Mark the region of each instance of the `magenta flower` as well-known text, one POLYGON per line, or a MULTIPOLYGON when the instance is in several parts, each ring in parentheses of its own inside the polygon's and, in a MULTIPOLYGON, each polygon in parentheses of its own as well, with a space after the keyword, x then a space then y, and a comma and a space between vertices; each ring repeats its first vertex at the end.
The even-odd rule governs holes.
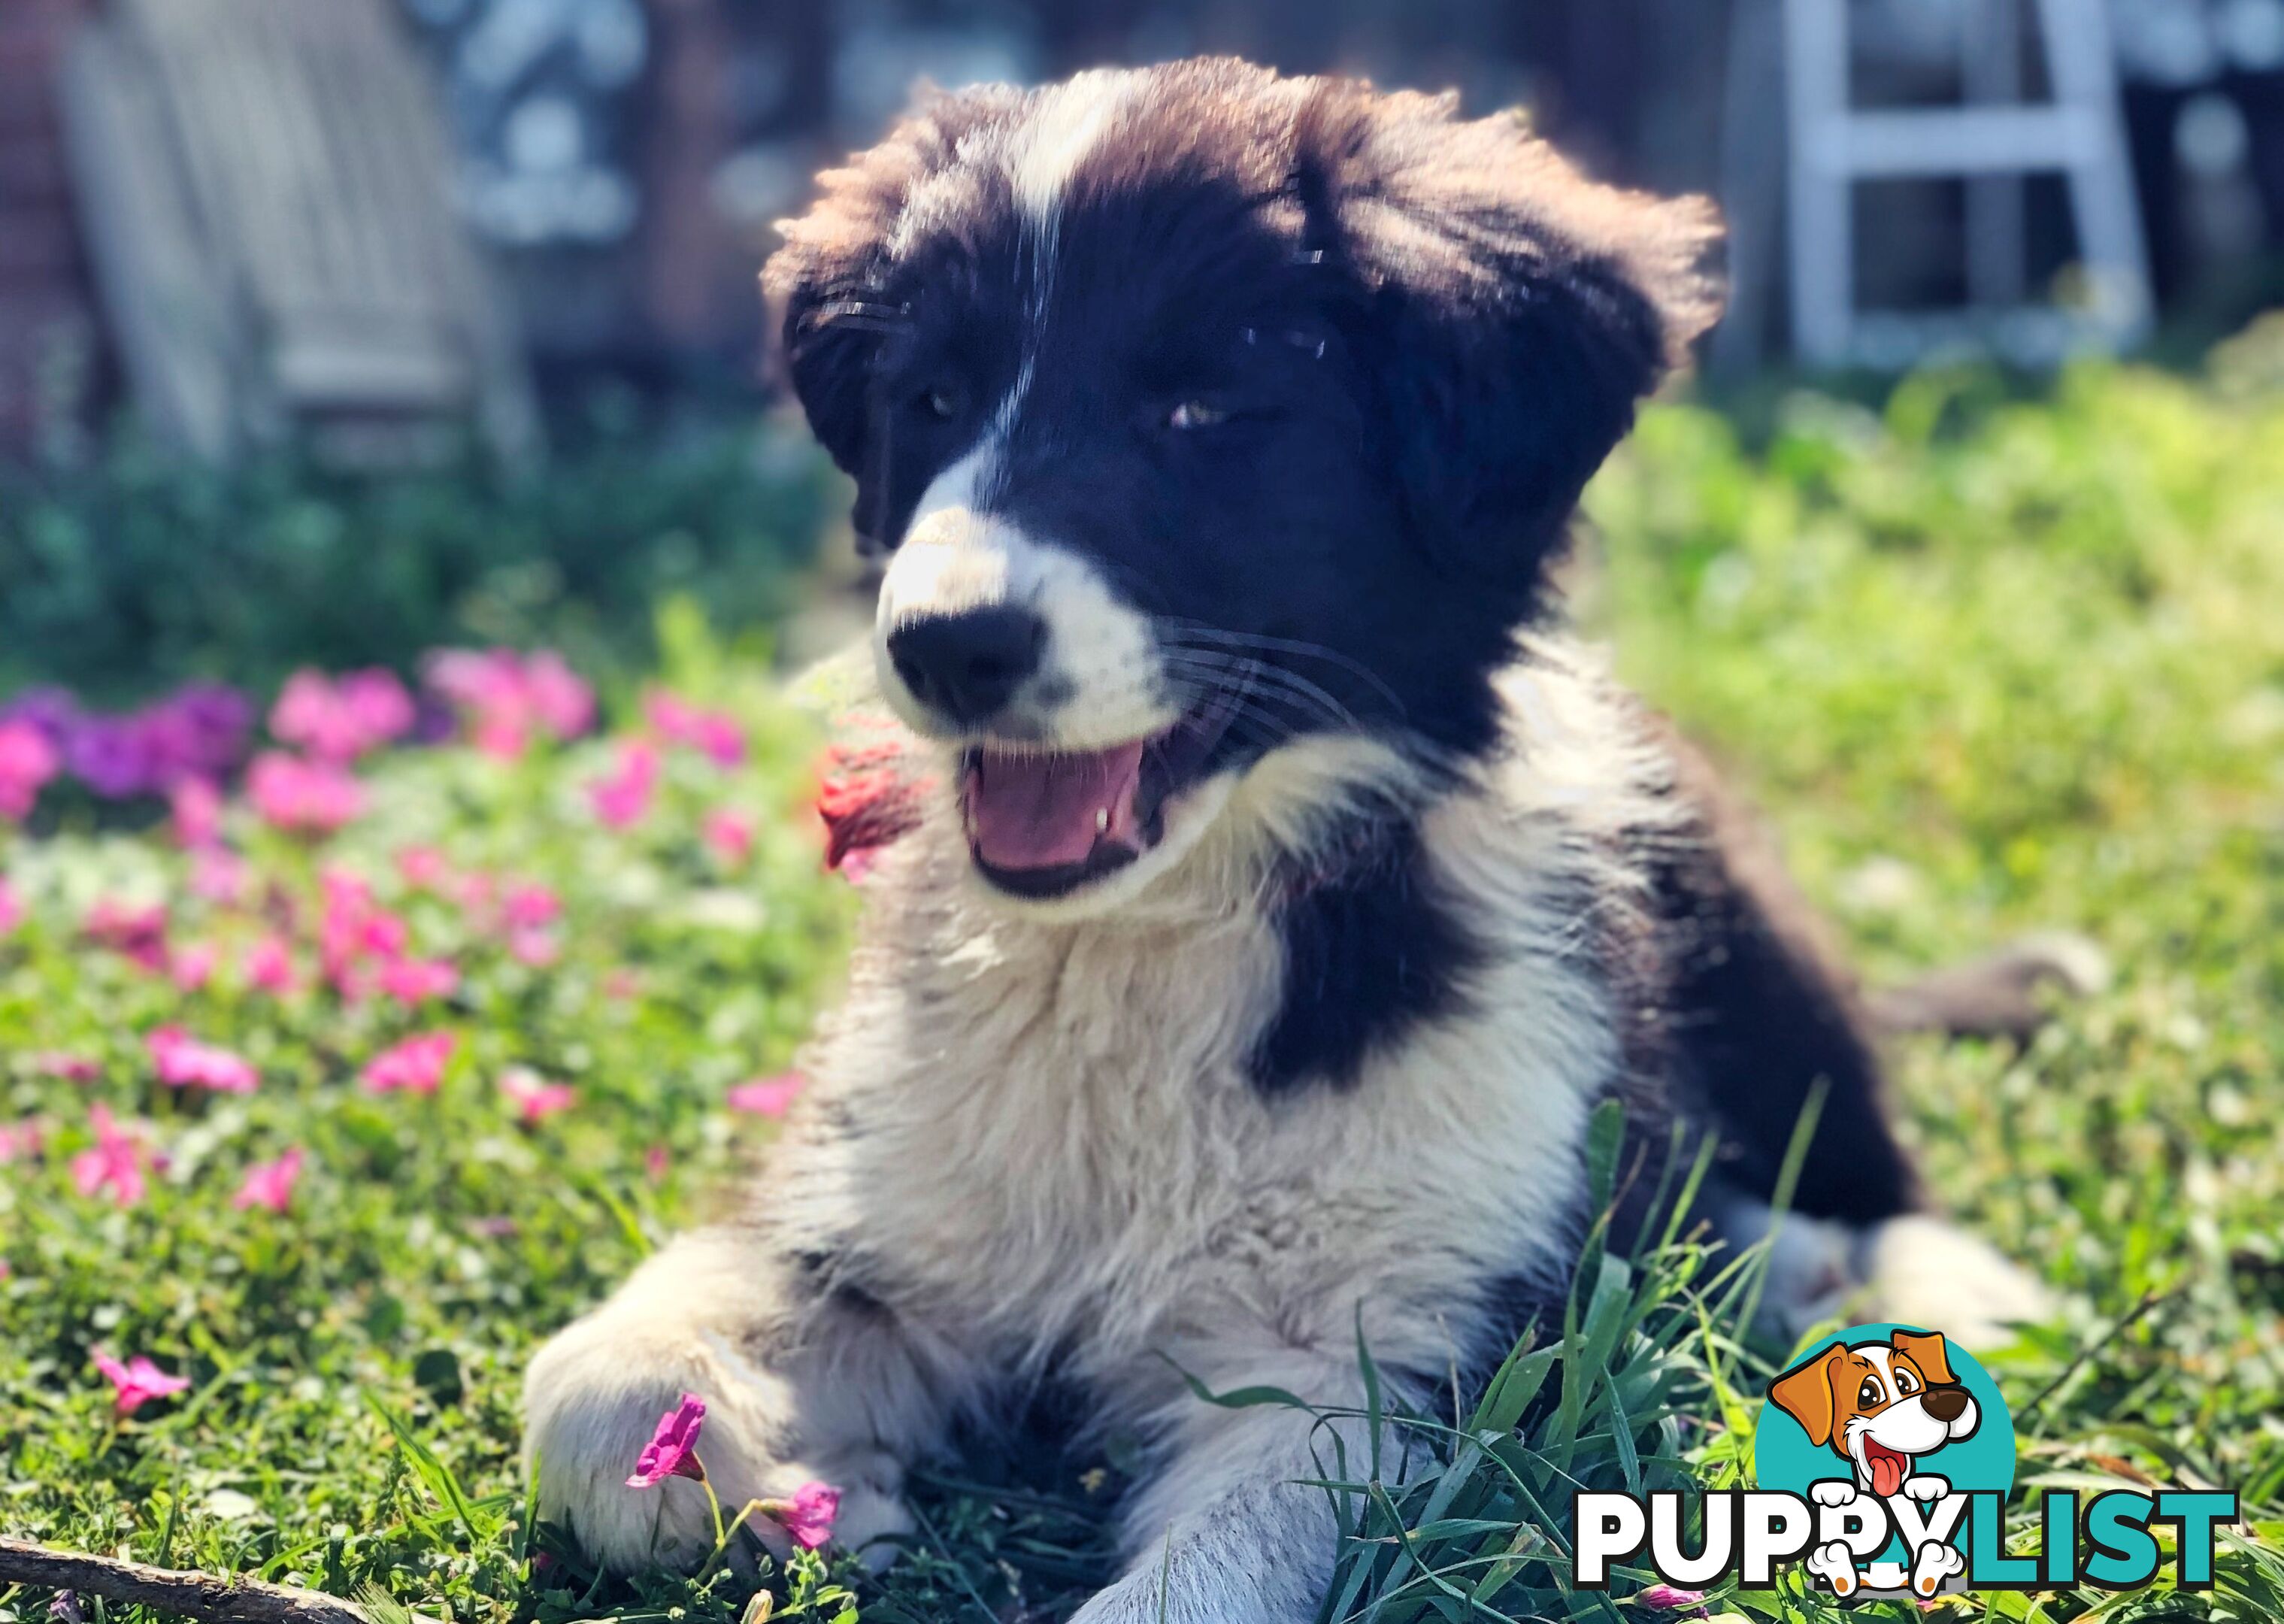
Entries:
POLYGON ((290 1148, 274 1160, 252 1164, 231 1203, 239 1211, 259 1206, 281 1214, 288 1210, 303 1161, 304 1152, 299 1146, 290 1148))
POLYGON ((509 889, 503 901, 503 918, 511 929, 541 928, 554 924, 561 915, 562 906, 558 894, 546 886, 538 884, 519 884, 509 889))
POLYGON ((644 738, 630 738, 620 743, 614 769, 607 777, 589 785, 589 795, 598 818, 611 829, 623 831, 640 822, 649 812, 659 778, 659 757, 655 747, 644 738))
POLYGON ((794 1543, 806 1550, 817 1550, 829 1541, 840 1506, 841 1490, 817 1480, 801 1484, 789 1501, 764 1501, 761 1509, 786 1529, 794 1543))
POLYGON ((458 1035, 451 1031, 436 1031, 407 1038, 379 1054, 366 1065, 361 1074, 364 1086, 373 1094, 403 1090, 426 1095, 434 1093, 457 1048, 458 1035))
POLYGON ((442 650, 433 652, 423 663, 424 680, 431 690, 462 713, 468 723, 472 743, 481 752, 510 759, 522 755, 535 732, 544 731, 560 740, 577 737, 591 727, 594 713, 593 691, 557 655, 544 652, 526 657, 505 648, 485 651, 442 650))
POLYGON ((559 941, 551 932, 526 929, 511 932, 508 944, 510 954, 520 963, 532 968, 544 968, 555 963, 560 953, 559 941))
POLYGON ((129 1208, 139 1203, 146 1192, 144 1152, 138 1140, 118 1126, 108 1108, 99 1103, 90 1109, 90 1125, 96 1136, 96 1145, 74 1156, 70 1165, 74 1185, 80 1195, 90 1198, 108 1188, 117 1206, 129 1208))
POLYGON ((101 1074, 101 1064, 94 1058, 59 1050, 40 1051, 29 1057, 28 1064, 35 1074, 56 1080, 83 1083, 96 1081, 101 1074))
POLYGON ((671 1167, 670 1152, 665 1144, 653 1144, 645 1151, 644 1161, 646 1176, 653 1183, 663 1183, 671 1167))
POLYGON ((196 1041, 179 1027, 167 1026, 153 1031, 145 1041, 160 1080, 171 1087, 197 1086, 218 1092, 251 1093, 258 1087, 259 1074, 252 1064, 232 1051, 196 1041))
POLYGON ((434 847, 406 847, 396 854, 395 863, 399 876, 413 890, 440 893, 450 878, 450 863, 444 854, 434 847))
POLYGON ((36 1119, 27 1118, 12 1126, 0 1123, 0 1164, 6 1164, 21 1157, 28 1159, 39 1156, 43 1144, 43 1129, 36 1119))
POLYGON ((193 851, 190 889, 199 898, 224 906, 235 905, 245 901, 254 874, 243 857, 220 846, 207 846, 193 851))
POLYGON ((772 1077, 753 1079, 729 1089, 725 1101, 732 1110, 756 1114, 774 1119, 785 1116, 809 1082, 801 1073, 789 1071, 772 1077))
POLYGON ((702 839, 717 858, 727 866, 740 867, 751 855, 755 839, 755 831, 751 820, 732 808, 716 808, 708 813, 702 821, 700 831, 702 839))
POLYGON ((645 698, 645 714, 653 729, 669 742, 699 751, 724 769, 737 767, 745 759, 746 744, 742 727, 732 715, 696 707, 665 689, 653 689, 645 698))
POLYGON ((1704 1602, 1706 1593, 1661 1583, 1647 1587, 1632 1597, 1633 1604, 1653 1610, 1675 1611, 1699 1606, 1704 1602))
POLYGON ((123 1363, 98 1348, 92 1350, 92 1361, 115 1390, 114 1410, 119 1417, 129 1416, 150 1399, 169 1396, 187 1390, 192 1385, 188 1378, 167 1374, 157 1367, 147 1356, 138 1355, 123 1363))
POLYGON ((383 964, 377 975, 378 984, 383 994, 410 1007, 434 999, 449 997, 459 987, 460 974, 456 965, 447 959, 400 959, 383 964))
POLYGON ((548 730, 558 739, 566 740, 583 735, 594 724, 595 703, 591 687, 575 674, 559 654, 544 650, 528 656, 525 663, 526 682, 534 710, 548 730))
POLYGON ((375 668, 346 674, 336 682, 317 670, 301 670, 287 680, 270 716, 270 732, 280 741, 296 746, 322 761, 344 764, 411 731, 417 717, 412 699, 399 679, 387 669, 375 668))
POLYGON ((166 968, 168 958, 166 936, 168 922, 168 911, 163 902, 140 906, 103 897, 90 908, 83 922, 83 933, 94 944, 117 952, 145 970, 159 973, 166 968))
POLYGON ((203 989, 211 979, 219 959, 219 949, 213 943, 193 943, 170 951, 168 962, 168 973, 177 988, 187 994, 203 989))
POLYGON ((27 720, 12 719, 0 722, 0 820, 20 821, 29 815, 43 785, 54 777, 62 764, 58 752, 45 732, 27 720))
POLYGON ((527 1067, 512 1067, 501 1074, 498 1086, 503 1095, 518 1108, 521 1121, 528 1126, 536 1126, 552 1114, 569 1108, 575 1103, 575 1092, 569 1084, 550 1082, 527 1067))
POLYGON ((307 761, 282 752, 272 751, 257 755, 247 773, 246 795, 257 814, 271 825, 289 832, 317 836, 328 835, 361 815, 364 806, 364 788, 351 774, 332 762, 307 761))
POLYGON ((289 945, 283 936, 272 934, 259 939, 247 949, 241 971, 248 986, 275 996, 286 996, 295 988, 297 978, 289 945))
POLYGON ((220 824, 223 803, 222 795, 212 782, 200 777, 185 777, 177 781, 169 792, 170 812, 176 841, 188 850, 200 851, 215 847, 220 840, 220 824))
POLYGON ((695 1394, 684 1392, 677 1407, 661 1417, 651 1440, 640 1451, 632 1474, 625 1480, 628 1487, 647 1489, 677 1474, 704 1480, 703 1468, 693 1452, 706 1416, 706 1404, 695 1394))

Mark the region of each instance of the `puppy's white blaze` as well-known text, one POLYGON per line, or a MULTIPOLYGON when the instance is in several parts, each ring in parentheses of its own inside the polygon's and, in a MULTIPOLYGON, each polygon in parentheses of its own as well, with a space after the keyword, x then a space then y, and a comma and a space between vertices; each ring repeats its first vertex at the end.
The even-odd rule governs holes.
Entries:
POLYGON ((1031 223, 1051 230, 1072 174, 1099 144, 1133 91, 1133 77, 1111 69, 1086 72, 1044 93, 1010 156, 1008 167, 1016 200, 1031 223))

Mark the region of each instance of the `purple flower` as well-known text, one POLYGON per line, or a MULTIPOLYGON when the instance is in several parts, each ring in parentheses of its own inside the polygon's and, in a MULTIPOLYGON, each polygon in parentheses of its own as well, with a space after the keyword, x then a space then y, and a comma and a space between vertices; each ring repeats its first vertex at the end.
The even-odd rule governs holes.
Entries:
POLYGON ((99 797, 114 800, 131 798, 154 788, 153 761, 147 731, 136 719, 105 716, 84 716, 66 739, 64 752, 67 769, 99 797))

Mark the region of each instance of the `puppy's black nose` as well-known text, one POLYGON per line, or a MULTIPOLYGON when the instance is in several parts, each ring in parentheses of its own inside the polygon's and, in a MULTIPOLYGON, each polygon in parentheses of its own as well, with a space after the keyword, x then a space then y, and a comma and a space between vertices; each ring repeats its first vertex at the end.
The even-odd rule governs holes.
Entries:
POLYGON ((1938 1421, 1947 1424, 1956 1419, 1964 1412, 1968 1401, 1968 1395, 1962 1386, 1930 1386, 1925 1393, 1922 1402, 1928 1414, 1938 1421))
POLYGON ((888 634, 886 648, 896 672, 919 702, 963 727, 982 722, 1004 708, 1018 689, 1038 668, 1048 636, 1044 621, 1026 607, 996 606, 909 621, 888 634))

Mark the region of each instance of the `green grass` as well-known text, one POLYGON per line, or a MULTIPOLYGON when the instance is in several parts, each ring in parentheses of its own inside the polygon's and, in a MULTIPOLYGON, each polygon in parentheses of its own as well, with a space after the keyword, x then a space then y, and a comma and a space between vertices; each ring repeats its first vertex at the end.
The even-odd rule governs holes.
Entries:
MULTIPOLYGON (((631 835, 598 830, 581 790, 609 761, 600 743, 503 766, 456 749, 397 755, 372 769, 373 810, 321 854, 243 828, 249 855, 306 920, 321 863, 359 867, 466 979, 451 1006, 421 1014, 238 991, 230 972, 192 995, 80 941, 75 924, 98 894, 171 895, 176 940, 239 948, 263 924, 184 895, 185 862, 159 839, 83 832, 0 852, 29 916, 0 946, 0 1123, 44 1118, 46 1150, 0 1169, 0 1530, 78 1548, 391 1596, 430 1617, 731 1620, 747 1597, 731 1576, 599 1585, 527 1521, 514 1454, 519 1373, 535 1342, 708 1206, 768 1125, 724 1110, 727 1085, 779 1066, 834 978, 850 896, 820 875, 802 805, 814 737, 765 689, 728 681, 688 636, 667 638, 681 686, 733 690, 755 752, 735 773, 674 754, 658 809, 631 835), (564 897, 563 956, 534 969, 439 898, 399 896, 394 853, 438 845, 458 868, 546 882, 564 897), (171 1160, 132 1211, 75 1195, 67 1173, 94 1100, 150 1119, 171 1160), (184 1100, 152 1081, 141 1035, 171 1019, 258 1063, 258 1093, 184 1100), (453 1069, 434 1097, 364 1093, 355 1073, 387 1040, 435 1024, 463 1035, 453 1069), (190 1376, 192 1390, 119 1423, 88 1355, 98 1344, 190 1376), (289 1216, 231 1208, 244 1167, 295 1144, 310 1158, 289 1216), (577 1089, 574 1108, 527 1128, 495 1089, 500 1069, 520 1062, 577 1089), (728 803, 755 813, 763 833, 749 864, 726 868, 697 838, 704 811, 728 803), (41 1076, 31 1057, 58 1049, 101 1061, 91 1084, 41 1076)), ((2217 1484, 2241 1491, 2256 1539, 2225 1541, 2214 1593, 1980 1598, 1954 1618, 2284 1617, 2284 387, 2247 385, 2090 369, 2027 401, 1974 375, 1913 380, 1878 413, 1804 394, 1752 446, 1710 411, 1661 407, 1592 494, 1582 596, 1626 674, 1714 748, 1774 815, 1808 887, 1835 913, 1873 977, 1896 977, 2033 926, 2085 930, 2115 955, 2117 985, 2063 1015, 2028 1051, 1914 1044, 1899 1056, 1906 1123, 1944 1200, 2065 1292, 2063 1320, 1989 1362, 2016 1404, 2026 1483, 2217 1484)), ((1436 1464, 1396 1495, 1371 1496, 1367 1463, 1326 1462, 1358 1519, 1335 1599, 1388 1620, 1462 1616, 1453 1591, 1475 1589, 1506 1616, 1638 1616, 1560 1594, 1560 1516, 1569 1479, 1735 1478, 1764 1358, 1723 1335, 1745 1281, 1681 1239, 1632 1260, 1591 1258, 1573 1319, 1521 1354, 1474 1427, 1420 1416, 1397 1425, 1436 1464)), ((976 1461, 921 1480, 921 1533, 887 1582, 859 1587, 864 1624, 1061 1615, 1100 1568, 1111 1463, 976 1461)), ((1717 1599, 1715 1609, 1799 1620, 1838 1614, 1796 1594, 1717 1599)), ((34 1619, 46 1597, 0 1592, 0 1609, 34 1619)))

